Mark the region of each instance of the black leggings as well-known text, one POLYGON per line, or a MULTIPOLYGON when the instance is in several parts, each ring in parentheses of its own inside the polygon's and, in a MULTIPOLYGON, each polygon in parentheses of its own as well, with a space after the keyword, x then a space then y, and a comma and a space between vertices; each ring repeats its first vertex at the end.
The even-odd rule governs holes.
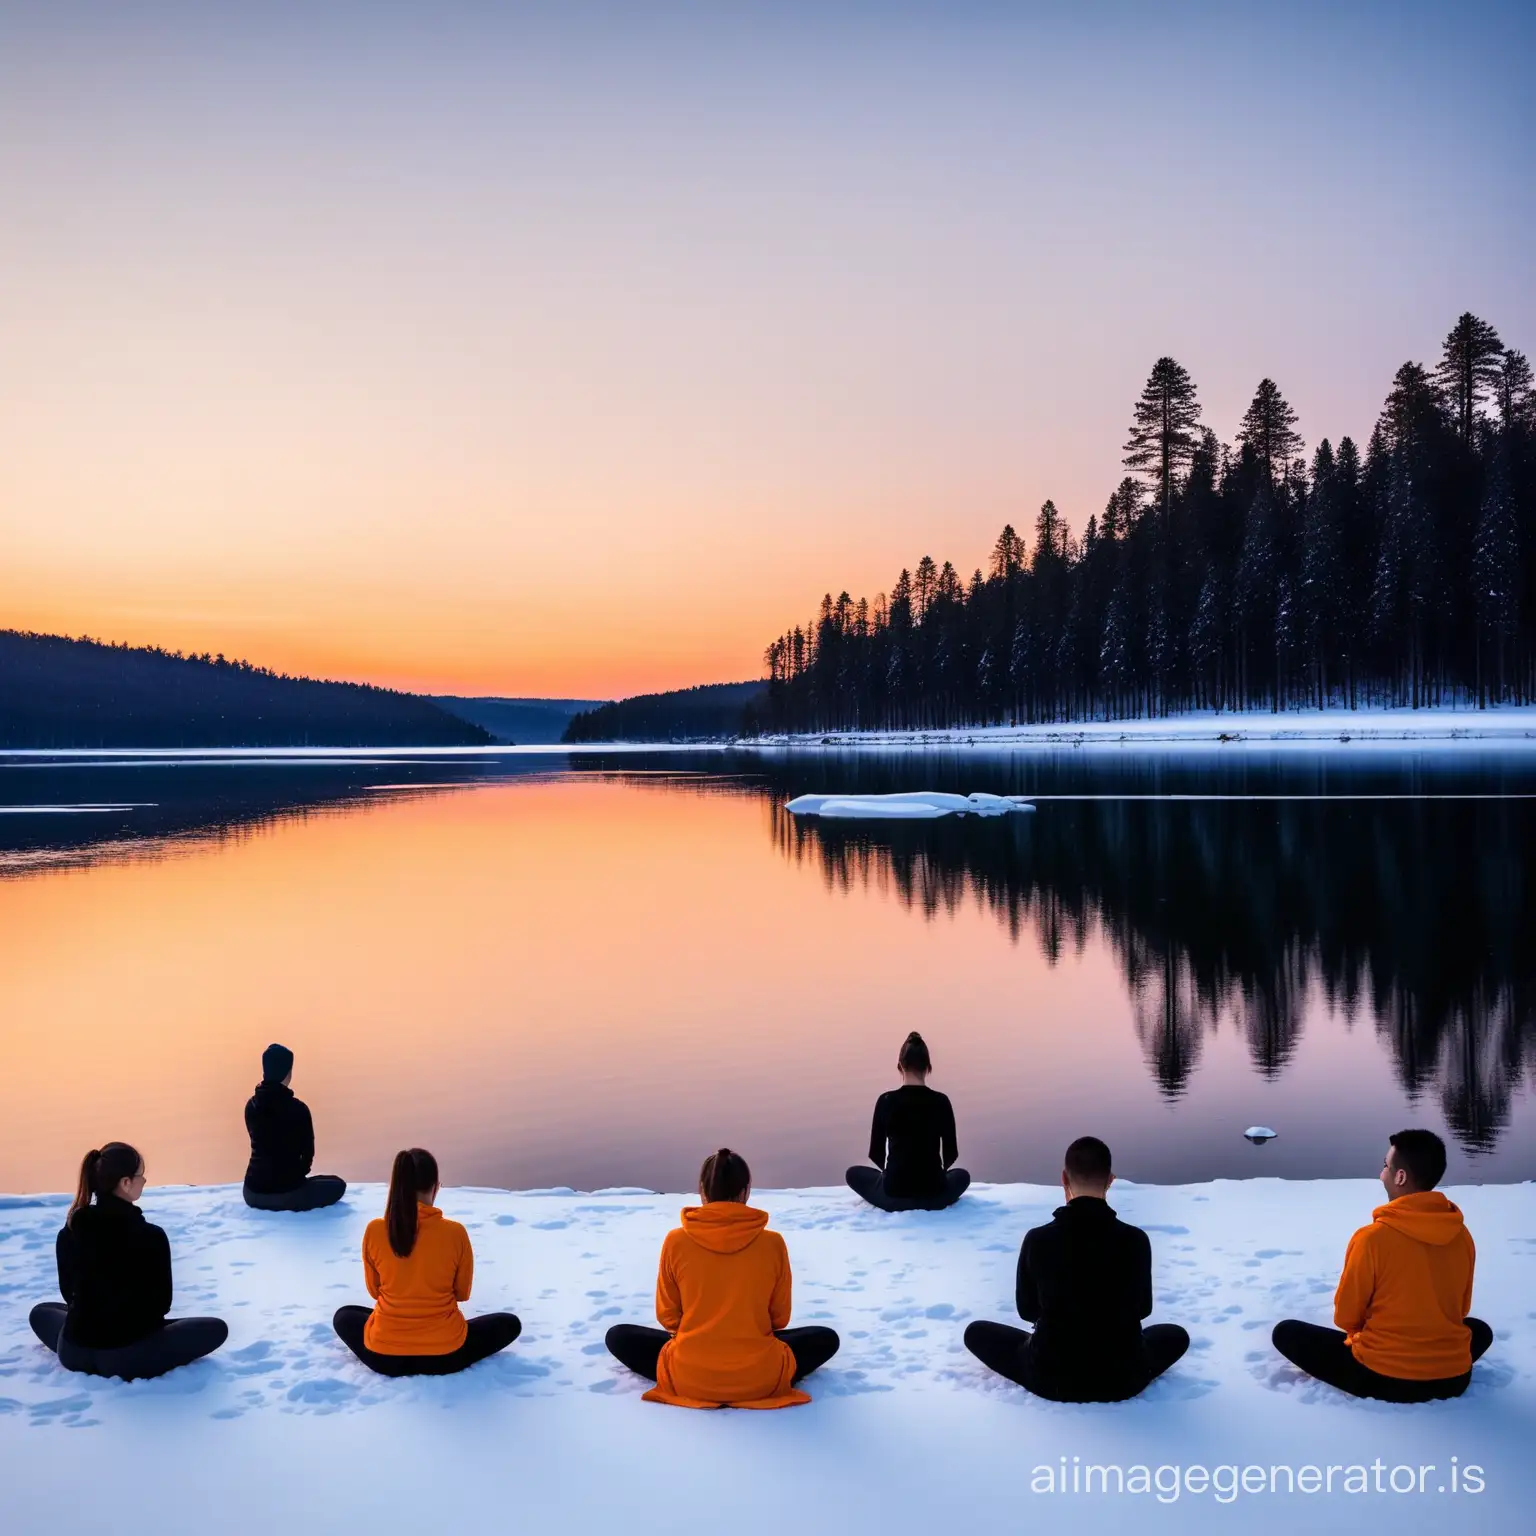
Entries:
MULTIPOLYGON (((1279 1354, 1310 1375, 1353 1396, 1403 1404, 1416 1403, 1461 1396, 1471 1380, 1470 1371, 1457 1377, 1427 1380, 1387 1377, 1360 1364, 1346 1342, 1346 1335, 1338 1330, 1294 1320, 1285 1320, 1276 1325, 1271 1338, 1279 1354)), ((1488 1350, 1494 1338, 1490 1326, 1471 1316, 1464 1321, 1470 1333, 1471 1358, 1475 1362, 1488 1350)))
POLYGON ((376 1353, 365 1346, 363 1339, 365 1325, 371 1314, 371 1308, 359 1306, 343 1306, 334 1314, 333 1325, 336 1333, 360 1361, 379 1374, 391 1377, 455 1374, 506 1348, 520 1335, 522 1323, 514 1314, 502 1312, 488 1314, 468 1319, 466 1340, 458 1349, 442 1355, 391 1355, 376 1353))
MULTIPOLYGON (((646 1379, 656 1381, 660 1351, 672 1336, 659 1328, 621 1324, 610 1328, 605 1335, 606 1348, 619 1362, 646 1379)), ((774 1336, 790 1346, 795 1362, 793 1381, 798 1381, 824 1364, 836 1354, 841 1342, 835 1330, 821 1326, 806 1326, 776 1331, 774 1336)))
POLYGON ((156 1377, 208 1355, 219 1348, 228 1338, 228 1325, 218 1318, 194 1318, 169 1320, 153 1332, 130 1344, 109 1348, 87 1348, 61 1337, 68 1309, 61 1303, 42 1303, 32 1309, 29 1319, 33 1332, 44 1345, 56 1353, 62 1365, 73 1371, 128 1380, 156 1377))
POLYGON ((945 1209, 959 1200, 971 1182, 970 1174, 964 1169, 952 1168, 944 1174, 945 1189, 942 1194, 916 1198, 892 1197, 885 1192, 885 1177, 882 1171, 871 1166, 861 1165, 847 1169, 846 1183, 868 1203, 879 1209, 890 1212, 945 1209))
POLYGON ((1060 1402, 1122 1401, 1135 1396, 1184 1355, 1190 1344, 1188 1332, 1179 1325, 1157 1324, 1141 1330, 1146 1352, 1145 1372, 1138 1366, 1121 1385, 1112 1386, 1056 1373, 1047 1378, 1034 1368, 1030 1357, 1032 1336, 1028 1330, 980 1320, 967 1326, 963 1339, 967 1349, 992 1370, 1041 1397, 1060 1402))
POLYGON ((345 1179, 332 1175, 312 1175, 296 1188, 279 1193, 254 1192, 248 1185, 242 1187, 245 1204, 255 1209, 274 1212, 306 1212, 330 1206, 341 1200, 347 1188, 345 1179))

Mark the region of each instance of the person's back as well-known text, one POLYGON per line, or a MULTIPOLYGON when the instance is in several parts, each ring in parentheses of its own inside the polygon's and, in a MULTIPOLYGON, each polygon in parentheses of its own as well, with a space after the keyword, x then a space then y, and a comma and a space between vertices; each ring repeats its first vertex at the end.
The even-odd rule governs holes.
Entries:
POLYGON ((933 1061, 923 1037, 915 1031, 908 1035, 897 1056, 897 1070, 903 1085, 879 1095, 872 1118, 868 1156, 873 1167, 854 1166, 847 1170, 846 1182, 860 1197, 876 1208, 892 1212, 942 1209, 958 1201, 970 1184, 970 1173, 954 1166, 958 1156, 955 1116, 948 1096, 926 1085, 933 1061))
POLYGON ((366 1288, 376 1304, 371 1308, 347 1304, 337 1309, 332 1324, 339 1338, 371 1370, 390 1377, 454 1374, 503 1350, 520 1336, 521 1322, 512 1312, 500 1311, 465 1319, 459 1304, 470 1299, 473 1281, 473 1253, 466 1227, 444 1217, 435 1204, 441 1183, 437 1161, 427 1149, 408 1147, 395 1155, 384 1217, 368 1223, 361 1248, 366 1288))
POLYGON ((245 1122, 250 1141, 250 1157, 244 1182, 247 1189, 258 1194, 281 1194, 303 1186, 313 1164, 314 1138, 312 1117, 306 1104, 282 1081, 264 1081, 259 1084, 245 1105, 245 1122))
POLYGON ((644 1399, 690 1408, 737 1407, 770 1410, 811 1401, 793 1383, 829 1360, 840 1346, 836 1332, 821 1325, 791 1328, 792 1280, 787 1248, 780 1234, 767 1231, 768 1213, 749 1207, 750 1172, 743 1157, 722 1147, 703 1162, 699 1182, 701 1205, 683 1210, 680 1225, 665 1238, 658 1268, 655 1308, 660 1329, 622 1323, 607 1330, 605 1346, 622 1364, 656 1384, 644 1399))
POLYGON ((364 1345, 377 1353, 396 1355, 431 1355, 451 1353, 464 1343, 468 1326, 458 1304, 470 1297, 473 1274, 472 1250, 465 1226, 444 1217, 434 1205, 418 1205, 416 1239, 410 1253, 402 1258, 391 1247, 385 1218, 371 1220, 365 1232, 363 1250, 367 1288, 377 1302, 364 1332, 364 1345))
POLYGON ((1151 1245, 1144 1231, 1120 1220, 1105 1198, 1114 1179, 1110 1149, 1096 1137, 1080 1137, 1067 1148, 1061 1177, 1066 1203, 1055 1211, 1051 1223, 1030 1230, 1022 1241, 1016 1277, 1016 1305, 1022 1319, 1035 1325, 1033 1332, 990 1321, 975 1321, 965 1329, 964 1346, 990 1369, 1044 1398, 1066 1402, 1117 1402, 1135 1396, 1182 1357, 1190 1345, 1187 1331, 1177 1324, 1141 1325, 1152 1311, 1151 1245))
POLYGON ((680 1227, 669 1233, 663 1244, 657 1287, 657 1316, 674 1341, 663 1351, 655 1399, 712 1402, 768 1401, 788 1395, 794 1367, 792 1352, 773 1335, 790 1321, 791 1274, 786 1246, 779 1233, 767 1231, 768 1213, 730 1200, 684 1209, 680 1227))
POLYGON ((1146 1380, 1147 1365, 1141 1325, 1152 1309, 1151 1248, 1145 1232, 1120 1220, 1104 1198, 1078 1195, 1056 1211, 1052 1221, 1025 1234, 1017 1271, 1016 1296, 1020 1317, 1035 1324, 1031 1361, 1042 1380, 1074 1379, 1086 1390, 1116 1398, 1140 1389, 1146 1380))
POLYGON ((61 1291, 69 1305, 62 1335, 69 1343, 92 1349, 112 1349, 141 1340, 162 1326, 172 1303, 171 1254, 165 1231, 146 1220, 136 1205, 109 1194, 75 1212, 58 1235, 56 1249, 61 1291))
POLYGON ((1372 1223, 1356 1231, 1349 1244, 1335 1302, 1335 1322, 1344 1330, 1356 1360, 1383 1375, 1416 1381, 1455 1377, 1471 1370, 1471 1342, 1465 1319, 1470 1309, 1476 1251, 1460 1210, 1441 1193, 1433 1190, 1402 1196, 1374 1209, 1372 1223))
POLYGON ((64 1303, 40 1302, 31 1309, 28 1322, 35 1336, 69 1370, 130 1380, 158 1376, 203 1357, 226 1342, 229 1327, 218 1317, 168 1319, 172 1298, 171 1252, 166 1232, 146 1220, 137 1205, 147 1184, 143 1156, 127 1142, 110 1142, 87 1153, 82 1161, 77 1192, 56 1242, 59 1289, 64 1303))
POLYGON ((1412 1404, 1461 1395, 1469 1384, 1474 1363, 1492 1344, 1490 1325, 1470 1315, 1476 1250, 1459 1209, 1435 1189, 1447 1167, 1442 1138, 1427 1129, 1411 1129, 1392 1134, 1379 1176, 1388 1202, 1373 1209, 1371 1222, 1351 1236, 1334 1302, 1334 1329, 1292 1318, 1276 1323, 1271 1339, 1281 1355, 1314 1377, 1354 1396, 1412 1404))
POLYGON ((948 1096, 924 1084, 909 1083, 881 1094, 875 1110, 870 1152, 871 1160, 883 1165, 885 1190, 892 1198, 913 1199, 944 1194, 946 1167, 957 1156, 955 1120, 948 1096))
POLYGON ((274 1042, 262 1052, 262 1078, 245 1106, 245 1123, 250 1142, 250 1157, 243 1184, 243 1200, 252 1207, 263 1211, 301 1213, 334 1205, 346 1192, 346 1180, 331 1174, 311 1175, 315 1151, 313 1122, 308 1106, 296 1097, 291 1087, 294 1058, 291 1049, 274 1042))

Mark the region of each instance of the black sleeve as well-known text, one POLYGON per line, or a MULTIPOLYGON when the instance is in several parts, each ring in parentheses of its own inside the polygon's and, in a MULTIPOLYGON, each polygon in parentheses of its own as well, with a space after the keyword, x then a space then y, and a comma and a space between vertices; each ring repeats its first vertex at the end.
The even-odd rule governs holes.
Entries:
POLYGON ((1133 1288, 1132 1300, 1137 1318, 1146 1319, 1153 1309, 1152 1267, 1150 1241, 1145 1232, 1134 1228, 1135 1240, 1133 1260, 1130 1272, 1130 1282, 1133 1288))
POLYGON ((877 1099, 873 1115, 869 1153, 869 1160, 877 1167, 884 1170, 886 1161, 888 1104, 886 1096, 882 1094, 877 1099))
POLYGON ((1016 1305, 1019 1316, 1027 1322, 1037 1322, 1040 1314, 1039 1298, 1030 1265, 1030 1252, 1032 1233, 1027 1233, 1021 1246, 1016 1275, 1016 1305))
POLYGON ((314 1161, 314 1135, 312 1118, 308 1105, 300 1101, 296 1101, 298 1123, 296 1128, 299 1144, 300 1161, 304 1175, 308 1177, 314 1161))
POLYGON ((947 1096, 941 1096, 940 1115, 941 1147, 942 1166, 947 1170, 957 1161, 958 1153, 956 1130, 953 1108, 950 1100, 947 1096))
POLYGON ((153 1224, 146 1224, 147 1246, 147 1294, 152 1301, 154 1309, 163 1317, 171 1310, 173 1296, 171 1254, 168 1239, 164 1230, 153 1224))
POLYGON ((60 1293, 66 1304, 73 1304, 77 1280, 76 1252, 74 1236, 67 1223, 60 1229, 56 1242, 56 1260, 60 1293))

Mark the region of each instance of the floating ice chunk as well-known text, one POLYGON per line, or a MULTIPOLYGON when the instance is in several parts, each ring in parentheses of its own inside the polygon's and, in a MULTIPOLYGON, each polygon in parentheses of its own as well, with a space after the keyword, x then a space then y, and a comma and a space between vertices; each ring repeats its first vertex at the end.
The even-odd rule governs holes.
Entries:
POLYGON ((878 794, 802 795, 788 802, 786 808, 795 815, 816 815, 829 818, 931 819, 951 814, 989 816, 1035 811, 1033 803, 1020 796, 1002 796, 979 792, 968 795, 931 791, 878 794))
POLYGON ((1261 1126, 1251 1126, 1244 1131, 1245 1138, 1255 1145, 1261 1145, 1276 1137, 1277 1132, 1267 1127, 1261 1126))

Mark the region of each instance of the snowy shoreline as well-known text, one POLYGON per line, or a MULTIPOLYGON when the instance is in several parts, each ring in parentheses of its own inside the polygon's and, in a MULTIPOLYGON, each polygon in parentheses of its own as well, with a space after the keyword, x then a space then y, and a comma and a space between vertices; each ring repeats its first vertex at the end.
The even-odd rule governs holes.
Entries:
POLYGON ((512 1349, 458 1378, 390 1382, 370 1375, 331 1334, 331 1311, 364 1298, 358 1250, 365 1222, 383 1209, 382 1186, 355 1185, 342 1206, 297 1217, 248 1211, 236 1187, 150 1189, 143 1207, 172 1237, 179 1314, 219 1313, 232 1331, 219 1354, 160 1381, 129 1384, 70 1375, 29 1334, 30 1305, 56 1297, 52 1247, 66 1196, 0 1197, 0 1439, 10 1531, 263 1531, 283 1519, 302 1529, 412 1530, 457 1517, 476 1530, 517 1520, 535 1529, 676 1530, 681 1509, 712 1510, 740 1531, 826 1530, 1121 1529, 1129 1519, 1177 1528, 1354 1529, 1386 1499, 1398 1530, 1443 1530, 1452 1494, 1274 1492, 1223 1501, 1189 1488, 1177 1497, 1032 1494, 1031 1473, 1064 1457, 1128 1466, 1413 1464, 1482 1466, 1486 1491, 1460 1494, 1494 1530, 1511 1529, 1536 1486, 1526 1442, 1536 1407, 1536 1184, 1452 1187, 1479 1247, 1475 1307, 1497 1336, 1463 1400, 1413 1409, 1353 1401, 1301 1377, 1272 1352, 1268 1328, 1282 1315, 1327 1321, 1346 1240, 1380 1198, 1375 1182, 1259 1180, 1180 1186, 1116 1184, 1111 1203, 1152 1235, 1157 1320, 1184 1323, 1194 1339, 1189 1356, 1133 1404, 1081 1407, 1046 1404, 989 1374, 962 1349, 961 1334, 972 1317, 1010 1318, 1018 1240, 1059 1202, 1059 1191, 1036 1185, 978 1185, 952 1212, 883 1215, 841 1188, 755 1192, 788 1242, 795 1273, 794 1322, 828 1322, 844 1339, 840 1355, 806 1382, 813 1404, 771 1415, 692 1413, 639 1403, 642 1385, 606 1356, 602 1335, 612 1321, 651 1322, 657 1248, 686 1197, 638 1192, 444 1190, 440 1206, 471 1229, 477 1276, 469 1312, 514 1308, 526 1330, 512 1349))
POLYGON ((1160 718, 894 731, 843 731, 688 741, 620 741, 460 747, 388 747, 56 748, 0 749, 0 761, 59 760, 152 765, 160 762, 335 764, 508 756, 554 757, 671 752, 877 747, 929 747, 1182 749, 1388 747, 1393 749, 1536 748, 1536 706, 1481 709, 1457 707, 1265 712, 1195 712, 1160 718))
POLYGON ((1201 712, 1160 718, 898 731, 825 732, 761 737, 738 744, 762 748, 971 746, 993 748, 1192 748, 1387 746, 1394 748, 1536 747, 1536 707, 1481 710, 1452 708, 1413 710, 1321 710, 1274 713, 1201 712))

